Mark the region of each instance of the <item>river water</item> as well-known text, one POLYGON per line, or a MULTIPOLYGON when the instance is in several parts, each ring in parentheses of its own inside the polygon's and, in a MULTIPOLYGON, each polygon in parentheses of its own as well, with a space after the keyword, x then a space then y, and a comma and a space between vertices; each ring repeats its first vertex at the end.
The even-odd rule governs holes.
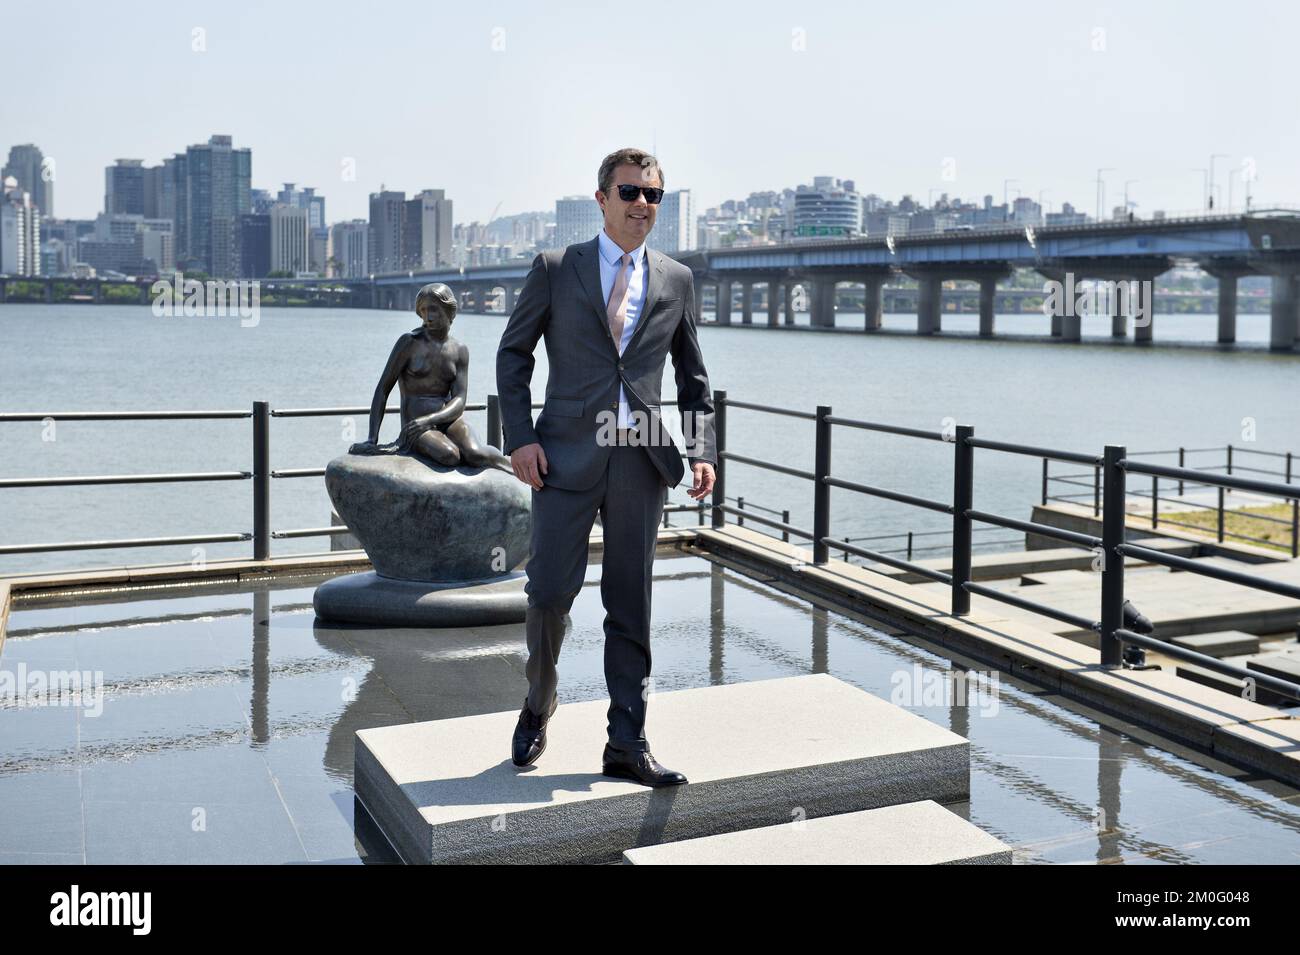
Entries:
MULTIPOLYGON (((1094 453, 1110 442, 1138 450, 1234 446, 1300 452, 1300 357, 1266 352, 1268 316, 1240 316, 1240 349, 1214 349, 1214 316, 1155 316, 1157 342, 1182 341, 1189 347, 1140 347, 1110 343, 1108 319, 1086 320, 1082 345, 1030 341, 1047 330, 1036 316, 999 316, 1006 340, 975 339, 976 315, 944 315, 945 335, 922 339, 903 333, 916 322, 913 316, 886 316, 884 335, 701 326, 700 338, 713 386, 735 398, 809 410, 826 403, 836 414, 936 431, 953 422, 972 425, 980 437, 1094 453)), ((259 399, 278 407, 366 406, 396 336, 418 325, 414 314, 346 309, 263 309, 255 325, 237 318, 155 317, 147 306, 7 305, 0 307, 0 411, 247 409, 259 399)), ((0 490, 0 545, 251 531, 250 481, 219 483, 0 490)), ((0 423, 0 478, 251 469, 251 424, 240 421, 0 423)), ((952 445, 835 429, 833 474, 942 501, 952 499, 952 445)), ((273 468, 319 468, 366 434, 363 416, 272 420, 273 468)), ((734 409, 728 421, 730 449, 811 470, 812 423, 734 409)), ((1039 493, 1041 462, 982 450, 976 456, 975 503, 980 508, 1024 519, 1039 493)), ((944 529, 944 515, 838 491, 832 494, 833 534, 850 537, 944 529)), ((0 574, 194 559, 199 554, 186 546, 0 556, 0 574)), ((790 512, 792 524, 811 525, 812 487, 806 481, 736 464, 728 470, 727 495, 790 512)), ((471 349, 470 401, 481 402, 495 389, 494 356, 506 316, 462 314, 451 332, 471 349)), ((319 527, 329 523, 329 503, 320 478, 273 481, 273 528, 319 527)), ((276 554, 324 551, 324 538, 274 541, 276 554)), ((249 555, 249 543, 206 545, 206 558, 249 555)), ((548 367, 540 343, 533 399, 542 392, 548 367)), ((670 363, 666 364, 663 399, 675 398, 670 363)), ((861 327, 861 315, 840 314, 841 328, 861 327)), ((396 438, 397 416, 387 417, 382 439, 396 438)), ((482 435, 483 412, 474 412, 470 421, 482 435)), ((1219 463, 1207 454, 1189 464, 1219 463)), ((683 487, 669 501, 686 503, 683 487)))

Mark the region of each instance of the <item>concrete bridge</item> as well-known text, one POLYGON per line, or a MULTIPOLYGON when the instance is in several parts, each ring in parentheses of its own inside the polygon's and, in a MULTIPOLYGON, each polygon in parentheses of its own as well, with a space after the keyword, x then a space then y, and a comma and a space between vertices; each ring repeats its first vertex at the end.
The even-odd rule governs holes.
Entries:
MULTIPOLYGON (((886 301, 884 283, 901 275, 916 280, 916 290, 894 290, 895 304, 914 301, 919 335, 941 331, 943 283, 956 280, 977 283, 980 335, 994 336, 996 307, 1026 293, 997 287, 1016 268, 1030 268, 1068 289, 1081 282, 1136 283, 1136 303, 1112 302, 1112 335, 1127 336, 1130 316, 1118 306, 1135 303, 1134 340, 1147 343, 1153 339, 1154 279, 1177 262, 1194 262, 1218 279, 1218 341, 1228 343, 1236 341, 1237 279, 1253 274, 1272 279, 1270 347, 1280 351, 1297 350, 1300 338, 1300 215, 1287 211, 1027 228, 1018 226, 880 238, 689 252, 675 256, 695 272, 697 308, 711 299, 719 324, 754 324, 755 299, 761 295, 767 326, 791 325, 800 296, 807 302, 812 327, 834 326, 836 290, 845 283, 861 287, 864 331, 878 330, 886 301)), ((421 284, 441 280, 459 293, 464 307, 481 309, 496 304, 508 311, 516 300, 530 263, 523 262, 463 270, 440 270, 374 277, 372 307, 409 309, 421 284)), ((1051 317, 1051 334, 1062 341, 1080 340, 1081 316, 1068 309, 1051 317)))
MULTIPOLYGON (((1272 283, 1270 347, 1281 352, 1300 349, 1300 215, 1293 211, 1259 211, 1252 213, 1038 227, 1007 226, 975 230, 688 252, 675 256, 694 271, 698 313, 709 300, 720 324, 753 324, 756 299, 765 312, 766 326, 793 325, 796 307, 806 303, 813 328, 834 326, 837 289, 846 283, 860 290, 864 332, 879 330, 884 309, 915 308, 918 335, 942 331, 944 282, 965 281, 978 286, 979 334, 993 337, 996 311, 1032 293, 998 287, 1015 269, 1033 269, 1068 290, 1083 282, 1136 283, 1137 302, 1107 301, 1114 337, 1129 335, 1129 310, 1135 311, 1134 340, 1142 344, 1153 340, 1154 279, 1177 262, 1193 262, 1218 279, 1218 341, 1226 344, 1236 341, 1237 280, 1243 276, 1268 276, 1272 283), (915 280, 915 289, 884 289, 887 282, 900 276, 915 280)), ((441 281, 457 292, 463 310, 513 309, 531 263, 523 260, 494 266, 405 272, 358 279, 262 279, 263 303, 296 297, 301 303, 409 310, 421 285, 441 281)), ((1051 336, 1063 341, 1080 341, 1081 317, 1072 307, 1051 315, 1051 336)), ((6 283, 44 283, 46 301, 52 301, 55 283, 78 282, 71 279, 0 279, 0 303, 6 299, 6 283)), ((106 301, 107 280, 83 280, 81 300, 106 301)), ((139 280, 140 301, 146 301, 149 280, 139 280)))

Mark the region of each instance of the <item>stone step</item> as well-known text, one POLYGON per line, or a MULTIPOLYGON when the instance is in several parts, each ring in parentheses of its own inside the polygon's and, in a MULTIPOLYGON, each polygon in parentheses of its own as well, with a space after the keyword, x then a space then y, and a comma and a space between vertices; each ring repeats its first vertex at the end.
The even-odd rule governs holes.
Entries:
POLYGON ((1012 848, 932 800, 914 802, 627 850, 622 854, 625 865, 878 865, 1011 864, 1012 848))
POLYGON ((355 794, 406 862, 617 863, 626 849, 922 800, 950 803, 969 799, 969 744, 965 739, 917 715, 830 676, 819 674, 653 694, 649 704, 647 732, 655 757, 690 780, 686 786, 654 789, 600 775, 600 758, 606 739, 607 699, 560 705, 549 721, 547 750, 535 765, 519 771, 509 760, 510 740, 519 711, 360 730, 356 733, 355 794))
POLYGON ((1170 642, 1188 649, 1219 658, 1258 653, 1261 641, 1258 636, 1240 631, 1230 630, 1176 637, 1172 638, 1170 642))

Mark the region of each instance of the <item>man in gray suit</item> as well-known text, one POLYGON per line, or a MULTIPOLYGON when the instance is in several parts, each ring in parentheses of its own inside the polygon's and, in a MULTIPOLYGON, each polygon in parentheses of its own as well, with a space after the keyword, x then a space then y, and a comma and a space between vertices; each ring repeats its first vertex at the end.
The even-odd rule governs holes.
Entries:
POLYGON ((597 198, 605 224, 597 238, 536 256, 498 347, 497 376, 504 440, 516 476, 532 488, 531 556, 526 566, 528 605, 526 617, 528 691, 512 742, 512 761, 521 767, 534 762, 546 747, 546 725, 557 704, 557 660, 570 621, 568 612, 585 579, 590 531, 599 512, 603 534, 601 596, 606 611, 604 665, 610 700, 602 773, 655 786, 685 784, 685 776, 662 767, 650 753, 644 730, 651 668, 650 635, 652 574, 657 532, 669 488, 679 485, 685 473, 680 451, 660 420, 660 388, 667 355, 672 355, 683 433, 694 479, 687 495, 699 501, 712 491, 717 460, 710 386, 696 334, 696 300, 691 270, 645 245, 663 194, 663 175, 656 158, 638 149, 621 149, 607 156, 599 168, 597 198), (545 337, 549 371, 542 411, 533 425, 530 388, 537 340, 545 337))

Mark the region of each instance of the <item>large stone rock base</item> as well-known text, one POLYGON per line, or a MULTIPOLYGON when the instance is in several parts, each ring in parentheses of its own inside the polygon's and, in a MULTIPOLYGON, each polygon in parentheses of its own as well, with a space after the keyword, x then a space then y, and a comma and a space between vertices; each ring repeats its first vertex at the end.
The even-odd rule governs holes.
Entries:
POLYGON ((329 622, 401 627, 455 627, 522 623, 527 610, 526 574, 521 570, 502 576, 474 581, 439 583, 400 580, 381 576, 373 572, 357 573, 334 578, 317 587, 312 600, 317 616, 329 622))

